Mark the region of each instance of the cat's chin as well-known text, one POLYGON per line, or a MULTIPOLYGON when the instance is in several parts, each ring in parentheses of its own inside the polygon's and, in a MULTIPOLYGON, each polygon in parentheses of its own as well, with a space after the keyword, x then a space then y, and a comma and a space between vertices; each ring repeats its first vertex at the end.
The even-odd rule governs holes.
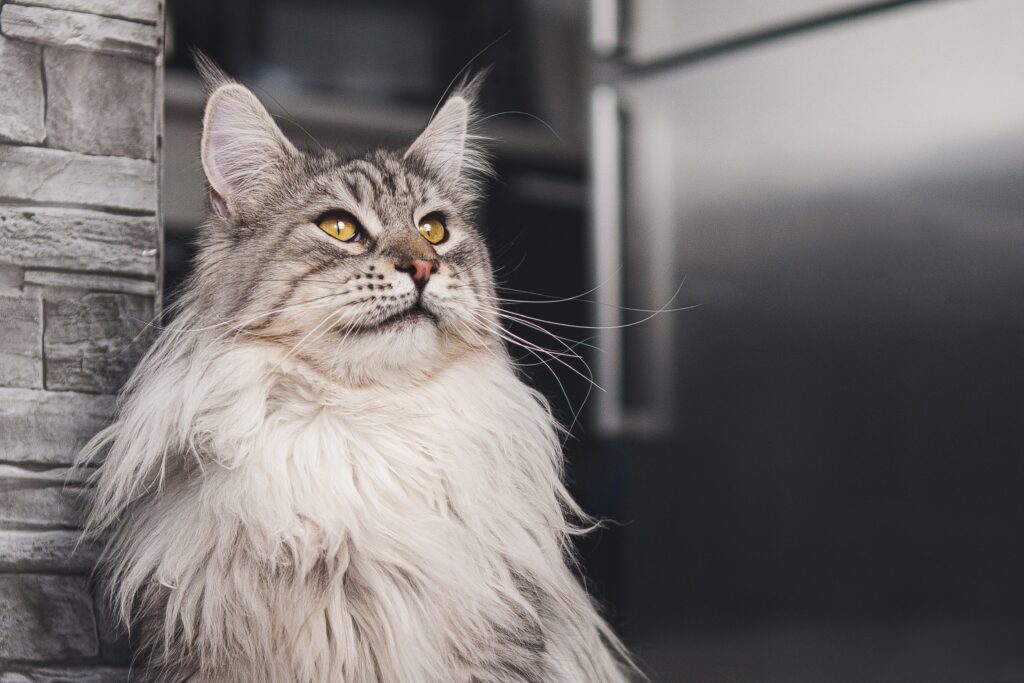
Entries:
POLYGON ((451 341, 433 316, 424 312, 409 311, 388 319, 377 325, 341 334, 338 344, 320 346, 318 350, 306 355, 323 373, 342 383, 360 385, 382 383, 390 384, 405 378, 411 378, 430 373, 447 363, 451 352, 451 341))
POLYGON ((409 310, 390 318, 365 332, 363 336, 374 346, 373 355, 385 355, 389 357, 404 358, 429 355, 428 350, 438 351, 445 345, 446 337, 437 319, 434 315, 422 310, 409 310))
POLYGON ((356 336, 390 335, 405 331, 412 327, 426 325, 436 328, 441 324, 438 315, 418 302, 412 306, 394 312, 382 320, 376 321, 371 324, 362 324, 354 326, 347 324, 339 324, 335 326, 335 333, 345 338, 356 336))
POLYGON ((375 326, 370 330, 385 333, 396 331, 408 326, 428 324, 436 327, 438 324, 438 319, 436 315, 417 303, 416 305, 393 315, 375 326))

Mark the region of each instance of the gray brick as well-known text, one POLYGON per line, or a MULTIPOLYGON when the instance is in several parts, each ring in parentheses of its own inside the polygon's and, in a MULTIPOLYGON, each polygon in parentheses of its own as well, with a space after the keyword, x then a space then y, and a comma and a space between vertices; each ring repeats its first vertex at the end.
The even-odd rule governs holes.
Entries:
POLYGON ((88 210, 27 207, 0 207, 0 261, 25 267, 87 270, 105 272, 116 272, 155 277, 157 261, 156 249, 157 229, 155 216, 119 216, 88 210))
POLYGON ((123 294, 92 293, 79 297, 45 302, 45 319, 44 353, 46 358, 45 381, 47 388, 86 391, 101 393, 116 393, 144 352, 154 329, 148 326, 153 314, 153 303, 149 298, 123 294))
POLYGON ((4 93, 0 100, 0 140, 37 144, 45 139, 44 105, 45 101, 40 65, 41 61, 41 49, 36 46, 9 40, 0 35, 0 93, 4 93))
POLYGON ((37 528, 42 529, 59 527, 64 528, 77 528, 81 527, 83 504, 82 489, 19 479, 0 479, 0 525, 37 528))
POLYGON ((154 111, 154 70, 151 65, 119 57, 48 48, 44 58, 47 87, 46 120, 48 146, 94 154, 152 159, 154 147, 153 115, 154 111))
POLYGON ((40 387, 42 378, 42 361, 40 343, 42 318, 40 312, 41 305, 37 299, 25 297, 0 296, 0 320, 4 321, 0 327, 0 385, 16 387, 40 387))
POLYGON ((0 468, 0 480, 5 479, 29 481, 42 483, 57 484, 84 485, 88 483, 90 476, 96 471, 91 467, 41 467, 35 466, 28 468, 21 464, 1 463, 0 468))
POLYGON ((0 674, 0 683, 126 683, 130 680, 128 667, 82 665, 70 667, 29 667, 19 666, 17 670, 0 674))
MULTIPOLYGON (((154 296, 157 290, 156 282, 152 280, 139 280, 113 276, 62 272, 29 270, 24 273, 23 282, 26 287, 26 292, 30 291, 30 287, 42 287, 52 289, 70 289, 109 292, 119 292, 149 296, 154 296)), ((54 294, 50 291, 44 291, 42 296, 47 297, 54 294)))
POLYGON ((56 572, 66 572, 86 574, 92 570, 99 556, 100 544, 92 542, 79 542, 80 532, 72 530, 0 530, 0 572, 26 572, 33 571, 56 572))
POLYGON ((98 653, 98 643, 88 581, 85 577, 69 575, 0 574, 0 635, 0 659, 31 661, 93 657, 98 653))
MULTIPOLYGON (((25 273, 24 269, 18 266, 0 263, 0 296, 13 296, 17 297, 22 295, 22 285, 24 281, 25 273)), ((3 242, 2 231, 0 231, 0 246, 3 242)))
POLYGON ((161 6, 160 0, 22 0, 17 4, 46 7, 54 9, 75 11, 154 24, 160 20, 161 6))
POLYGON ((112 418, 115 403, 113 396, 98 396, 69 392, 51 392, 28 389, 0 388, 0 459, 10 462, 60 464, 70 463, 86 441, 107 424, 112 418))
POLYGON ((82 205, 153 212, 157 209, 157 167, 152 161, 103 156, 93 156, 60 150, 20 146, 0 145, 0 199, 82 205))
POLYGON ((155 26, 79 12, 5 3, 0 11, 0 29, 4 35, 17 39, 32 42, 139 58, 152 61, 160 50, 161 35, 155 26))

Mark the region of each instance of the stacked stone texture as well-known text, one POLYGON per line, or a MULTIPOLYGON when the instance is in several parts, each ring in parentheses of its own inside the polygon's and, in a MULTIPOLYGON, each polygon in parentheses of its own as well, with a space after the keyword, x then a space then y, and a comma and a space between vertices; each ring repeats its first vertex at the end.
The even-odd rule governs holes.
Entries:
POLYGON ((0 0, 0 683, 79 681, 95 683, 128 679, 129 651, 113 630, 90 576, 98 551, 94 545, 77 545, 89 472, 68 469, 77 450, 112 417, 115 394, 151 339, 149 323, 158 307, 159 241, 158 168, 162 119, 161 81, 162 2, 157 0, 0 0))

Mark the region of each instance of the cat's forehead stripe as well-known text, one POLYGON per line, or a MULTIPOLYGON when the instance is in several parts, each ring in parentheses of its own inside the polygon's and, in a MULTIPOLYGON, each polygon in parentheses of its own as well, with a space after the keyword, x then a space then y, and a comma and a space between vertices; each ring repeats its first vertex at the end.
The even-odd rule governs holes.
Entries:
POLYGON ((373 187, 375 195, 379 193, 383 187, 383 175, 380 169, 376 165, 361 159, 354 162, 351 167, 353 171, 361 173, 373 187))
POLYGON ((378 195, 377 186, 370 175, 365 169, 354 166, 345 170, 345 177, 354 188, 358 191, 356 197, 360 204, 368 202, 375 203, 378 201, 378 195))
POLYGON ((393 175, 386 169, 379 169, 381 177, 381 184, 384 190, 394 195, 397 191, 396 184, 393 175))
POLYGON ((427 183, 424 179, 413 173, 398 161, 380 159, 375 162, 362 159, 358 159, 348 163, 340 168, 340 173, 334 176, 335 181, 340 181, 360 205, 376 205, 392 197, 407 197, 415 204, 422 204, 431 193, 427 183))

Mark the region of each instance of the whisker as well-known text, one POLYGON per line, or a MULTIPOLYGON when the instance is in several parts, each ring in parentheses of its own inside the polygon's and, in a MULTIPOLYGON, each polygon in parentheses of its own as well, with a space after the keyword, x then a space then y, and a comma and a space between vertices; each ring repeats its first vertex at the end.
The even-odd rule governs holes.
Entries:
POLYGON ((641 324, 650 320, 658 315, 668 312, 673 312, 689 310, 700 306, 700 304, 695 304, 690 306, 677 308, 672 309, 668 307, 677 297, 685 283, 685 278, 677 288, 666 304, 661 308, 653 310, 650 314, 639 320, 612 326, 601 326, 581 325, 566 323, 539 318, 520 313, 518 315, 536 322, 550 324, 568 328, 594 330, 606 330, 623 329, 635 326, 641 324))
MULTIPOLYGON (((300 339, 292 348, 265 376, 269 376, 273 374, 290 358, 297 352, 305 341, 327 323, 345 313, 345 309, 341 308, 328 314, 315 326, 300 339)), ((323 333, 319 334, 314 338, 314 342, 330 331, 330 325, 327 326, 323 333)))
POLYGON ((526 349, 535 350, 546 354, 554 361, 559 363, 583 379, 592 384, 600 390, 605 391, 604 389, 595 383, 592 376, 589 377, 571 364, 563 360, 561 356, 565 356, 570 355, 575 358, 579 359, 578 354, 562 354, 540 346, 528 341, 506 329, 499 327, 496 329, 492 329, 492 331, 511 343, 518 345, 522 348, 526 349))
POLYGON ((545 127, 561 142, 563 142, 562 138, 554 128, 546 121, 542 118, 529 112, 514 110, 508 110, 506 111, 494 113, 480 119, 480 123, 482 123, 499 116, 508 115, 521 115, 535 120, 541 123, 545 127))
POLYGON ((488 50, 509 35, 512 30, 507 30, 489 43, 466 62, 462 68, 457 72, 443 92, 441 97, 436 104, 431 114, 432 120, 441 104, 445 100, 452 87, 467 68, 471 66, 473 62, 488 50))
POLYGON ((494 300, 504 304, 536 304, 540 305, 547 304, 555 304, 573 300, 577 300, 586 303, 613 308, 625 311, 645 313, 663 312, 667 313, 684 311, 702 306, 699 304, 695 304, 683 307, 659 309, 651 309, 616 305, 591 299, 584 299, 576 297, 568 299, 532 300, 526 299, 514 299, 503 297, 494 297, 494 300))
POLYGON ((167 326, 149 325, 160 331, 168 330, 185 333, 199 333, 238 323, 242 328, 265 317, 290 310, 300 309, 316 302, 349 293, 345 291, 315 297, 309 300, 291 304, 257 314, 247 319, 240 317, 230 318, 224 321, 206 326, 189 328, 185 327, 176 327, 174 322, 167 326))
POLYGON ((551 355, 551 351, 529 343, 520 338, 510 339, 499 330, 494 332, 511 344, 522 348, 537 359, 548 371, 557 383, 572 417, 569 427, 564 430, 565 437, 562 441, 563 448, 578 422, 583 409, 593 389, 596 385, 588 365, 580 358, 588 372, 589 376, 584 375, 563 361, 556 357, 552 359, 560 362, 574 372, 587 380, 588 385, 587 392, 580 404, 579 408, 574 408, 571 400, 562 380, 548 362, 539 353, 551 355))
POLYGON ((576 340, 560 336, 546 329, 529 317, 521 317, 521 314, 517 314, 504 310, 498 309, 497 312, 501 317, 509 321, 523 325, 529 328, 543 333, 563 343, 571 342, 577 345, 581 345, 599 352, 604 350, 588 342, 588 340, 576 340))
MULTIPOLYGON (((602 281, 590 289, 577 295, 559 299, 554 299, 551 303, 573 301, 597 291, 607 284, 621 273, 622 268, 621 266, 602 281)), ((495 284, 497 290, 510 291, 525 294, 530 294, 538 296, 548 296, 537 293, 531 292, 527 290, 520 290, 495 284)))

